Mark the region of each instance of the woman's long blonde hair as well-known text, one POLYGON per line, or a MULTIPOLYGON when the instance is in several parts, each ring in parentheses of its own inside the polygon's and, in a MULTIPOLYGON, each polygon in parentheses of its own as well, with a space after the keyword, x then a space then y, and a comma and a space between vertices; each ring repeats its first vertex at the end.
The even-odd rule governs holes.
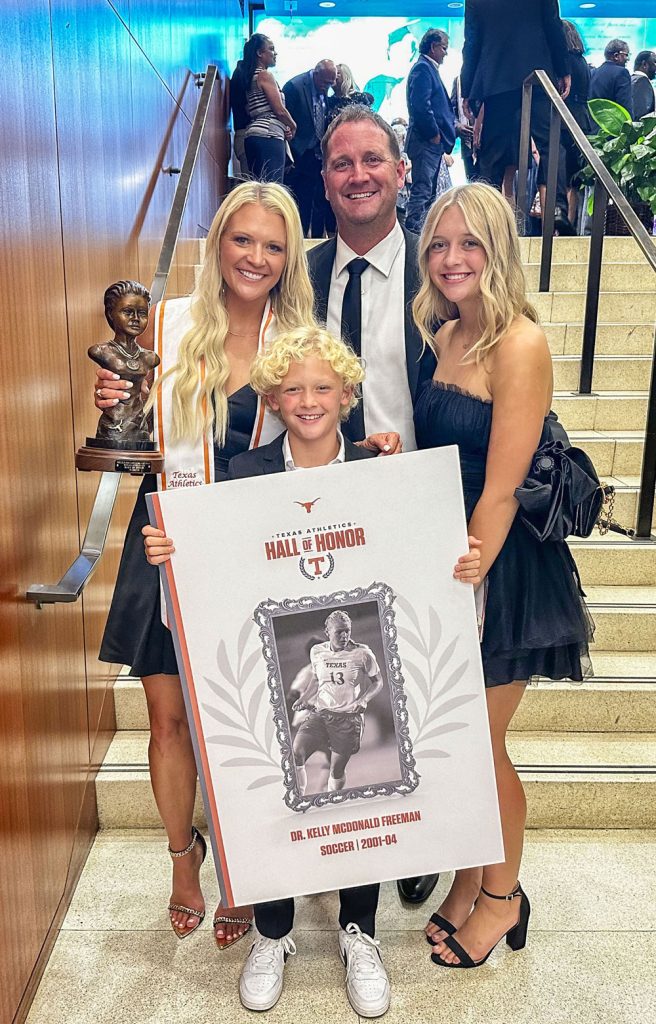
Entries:
POLYGON ((480 315, 481 335, 463 361, 482 362, 507 332, 517 316, 522 314, 537 324, 539 316, 526 297, 526 282, 522 265, 516 226, 510 206, 497 190, 487 184, 473 183, 449 189, 437 200, 428 213, 420 239, 418 254, 421 284, 412 306, 413 316, 424 342, 434 348, 434 336, 438 321, 454 320, 458 317, 458 307, 447 300, 431 280, 428 271, 429 249, 440 219, 447 209, 456 205, 461 211, 469 232, 477 239, 485 251, 486 259, 480 282, 481 304, 480 315))
POLYGON ((190 312, 193 325, 180 342, 177 363, 159 377, 149 396, 147 408, 151 408, 155 400, 157 388, 166 377, 173 376, 171 441, 186 439, 194 441, 209 430, 214 421, 214 438, 220 446, 225 442, 228 417, 228 407, 225 387, 231 369, 224 350, 229 324, 224 297, 224 281, 220 264, 220 243, 231 217, 246 204, 257 204, 282 217, 286 231, 286 263, 280 279, 269 294, 278 327, 283 330, 314 324, 313 293, 308 274, 301 223, 295 202, 284 186, 272 183, 245 182, 236 187, 224 200, 215 216, 207 236, 204 261, 197 285, 192 295, 190 312), (201 382, 201 365, 204 360, 205 376, 201 382))

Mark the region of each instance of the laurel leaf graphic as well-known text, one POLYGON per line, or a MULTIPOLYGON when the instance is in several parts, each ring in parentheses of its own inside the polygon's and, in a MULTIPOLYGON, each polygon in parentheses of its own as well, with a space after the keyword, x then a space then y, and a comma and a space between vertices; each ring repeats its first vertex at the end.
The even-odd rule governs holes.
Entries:
POLYGON ((280 783, 280 776, 265 776, 257 779, 247 786, 247 790, 253 790, 268 785, 280 783))
POLYGON ((460 680, 469 666, 469 660, 466 660, 459 665, 452 673, 441 688, 433 694, 433 700, 437 700, 454 687, 460 680))
POLYGON ((221 763, 221 767, 258 767, 262 766, 266 767, 270 767, 270 762, 262 758, 237 757, 239 758, 232 758, 221 763))
POLYGON ((254 625, 254 621, 250 618, 245 621, 245 622, 241 629, 238 637, 237 650, 238 661, 241 662, 245 647, 252 629, 254 625))
POLYGON ((425 657, 427 657, 427 649, 422 639, 403 627, 399 626, 398 625, 397 630, 398 635, 415 649, 420 654, 425 657))
POLYGON ((255 666, 261 659, 261 651, 255 650, 247 657, 241 668, 240 675, 240 685, 243 686, 251 674, 255 666))
POLYGON ((248 733, 249 731, 245 726, 232 720, 225 714, 216 708, 208 704, 204 704, 203 707, 207 714, 223 725, 248 733))
POLYGON ((421 736, 421 740, 417 741, 417 746, 422 743, 439 735, 443 735, 450 732, 455 732, 467 727, 467 723, 461 722, 456 723, 448 723, 438 726, 421 736))
POLYGON ((238 684, 234 676, 227 654, 225 643, 222 639, 217 647, 217 663, 219 670, 224 678, 229 682, 237 689, 239 688, 238 684))
POLYGON ((396 603, 401 610, 413 623, 418 633, 421 633, 421 629, 418 617, 412 605, 404 598, 397 594, 396 597, 396 603))
POLYGON ((437 681, 442 670, 451 658, 458 641, 458 636, 449 643, 440 657, 433 673, 433 682, 437 681))
POLYGON ((243 712, 241 707, 226 688, 220 686, 212 680, 207 677, 203 677, 210 690, 222 701, 230 705, 232 709, 236 711, 240 717, 243 717, 243 712))
POLYGON ((415 723, 415 727, 419 728, 421 718, 415 699, 409 691, 406 691, 405 698, 406 696, 406 706, 415 723))
POLYGON ((448 752, 440 750, 428 750, 430 751, 421 752, 420 756, 423 758, 447 758, 451 756, 448 752))
POLYGON ((453 698, 434 709, 428 717, 425 724, 427 725, 446 714, 449 711, 468 703, 477 698, 478 694, 468 694, 453 698))
POLYGON ((425 699, 428 704, 430 701, 430 694, 428 684, 424 674, 415 664, 408 659, 406 657, 403 662, 404 667, 409 671, 425 699))
POLYGON ((251 750, 260 753, 261 749, 255 741, 239 736, 217 735, 207 737, 207 742, 219 744, 223 744, 243 749, 251 750))
POLYGON ((254 730, 255 721, 257 716, 257 712, 259 708, 266 683, 261 681, 252 695, 248 707, 247 718, 252 731, 254 730))
POLYGON ((430 627, 429 634, 429 656, 433 655, 438 645, 441 638, 442 630, 441 624, 437 613, 433 607, 429 607, 429 623, 430 627))

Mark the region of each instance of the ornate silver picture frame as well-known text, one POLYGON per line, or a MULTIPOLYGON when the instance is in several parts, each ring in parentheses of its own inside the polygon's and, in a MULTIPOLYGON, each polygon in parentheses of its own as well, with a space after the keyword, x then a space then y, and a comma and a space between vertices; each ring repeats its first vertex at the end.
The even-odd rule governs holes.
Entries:
POLYGON ((267 669, 267 681, 276 736, 280 749, 285 803, 291 810, 302 812, 329 805, 348 804, 355 800, 411 794, 419 785, 409 728, 401 660, 398 653, 393 590, 383 582, 373 582, 369 587, 337 591, 331 594, 261 602, 254 612, 267 669), (326 619, 334 612, 347 613, 353 634, 350 650, 360 650, 381 675, 383 686, 359 717, 344 714, 298 700, 299 677, 311 678, 310 652, 326 645, 326 619), (324 762, 320 769, 298 771, 298 744, 295 752, 295 741, 302 723, 316 735, 326 734, 326 742, 315 751, 324 762), (362 738, 361 744, 356 735, 341 782, 342 788, 334 788, 332 769, 339 754, 344 762, 343 736, 359 732, 362 738))

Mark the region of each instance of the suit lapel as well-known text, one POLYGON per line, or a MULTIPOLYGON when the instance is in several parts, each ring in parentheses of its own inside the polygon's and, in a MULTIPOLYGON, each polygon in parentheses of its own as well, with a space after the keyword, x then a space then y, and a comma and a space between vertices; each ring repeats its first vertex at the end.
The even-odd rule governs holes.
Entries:
POLYGON ((267 446, 265 451, 263 451, 263 470, 264 474, 276 473, 285 471, 283 451, 283 441, 286 433, 283 433, 267 446))
POLYGON ((330 283, 336 252, 336 236, 319 245, 311 250, 308 256, 309 270, 315 297, 315 309, 317 318, 320 323, 326 325, 330 283))
POLYGON ((420 360, 422 349, 422 343, 412 315, 412 302, 418 290, 420 282, 417 258, 418 254, 418 240, 416 235, 403 228, 405 239, 404 294, 404 326, 406 359, 408 382, 411 396, 414 402, 419 380, 420 360))

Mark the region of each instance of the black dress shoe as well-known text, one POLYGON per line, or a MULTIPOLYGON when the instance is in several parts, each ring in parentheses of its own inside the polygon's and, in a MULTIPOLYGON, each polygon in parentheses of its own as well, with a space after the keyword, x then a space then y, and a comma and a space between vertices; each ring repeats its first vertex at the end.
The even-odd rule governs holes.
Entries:
POLYGON ((432 893, 439 879, 439 874, 430 874, 430 875, 410 877, 410 878, 397 880, 397 887, 399 895, 404 901, 414 904, 419 904, 425 901, 432 893))

